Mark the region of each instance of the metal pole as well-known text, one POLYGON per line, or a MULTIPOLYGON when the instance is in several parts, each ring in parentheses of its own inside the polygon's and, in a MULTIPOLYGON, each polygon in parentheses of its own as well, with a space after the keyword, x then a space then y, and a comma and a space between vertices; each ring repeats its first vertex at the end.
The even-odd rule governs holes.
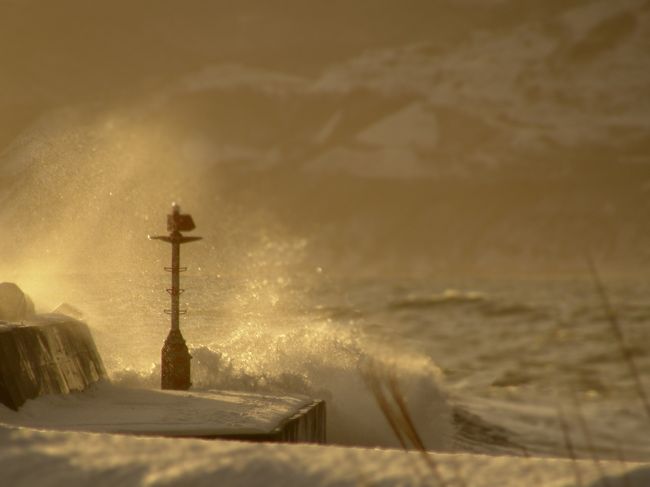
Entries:
POLYGON ((172 266, 164 269, 171 273, 171 288, 167 290, 171 297, 171 310, 166 310, 171 316, 171 328, 161 351, 161 389, 186 390, 191 386, 190 376, 191 374, 190 365, 191 356, 180 330, 180 315, 179 298, 183 291, 180 287, 180 273, 186 269, 180 267, 180 244, 201 240, 201 237, 184 237, 180 231, 192 231, 195 227, 193 220, 190 215, 180 213, 180 207, 174 203, 172 207, 172 213, 167 217, 168 236, 152 236, 148 238, 164 241, 172 245, 172 266))
POLYGON ((179 319, 179 299, 181 291, 180 290, 180 242, 178 238, 180 235, 179 231, 172 235, 172 265, 171 269, 172 285, 170 293, 171 295, 171 330, 176 330, 180 332, 179 319))

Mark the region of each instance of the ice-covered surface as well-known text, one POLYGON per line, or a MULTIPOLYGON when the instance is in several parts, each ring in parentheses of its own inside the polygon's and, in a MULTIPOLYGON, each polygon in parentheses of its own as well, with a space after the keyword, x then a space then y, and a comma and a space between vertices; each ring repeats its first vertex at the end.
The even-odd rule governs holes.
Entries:
POLYGON ((297 395, 272 396, 242 392, 216 391, 167 391, 126 388, 107 383, 101 383, 82 393, 46 396, 27 402, 17 413, 1 406, 0 411, 0 421, 11 425, 56 430, 160 435, 171 436, 203 436, 237 434, 260 434, 272 432, 282 421, 298 412, 300 408, 312 402, 308 397, 297 395))
MULTIPOLYGON (((37 485, 96 486, 160 485, 305 486, 345 486, 442 485, 418 453, 387 450, 304 445, 266 444, 180 439, 140 438, 119 435, 49 432, 3 426, 0 430, 0 468, 3 484, 16 487, 37 485)), ((447 486, 488 487, 567 487, 576 485, 576 467, 584 487, 598 487, 607 485, 597 480, 601 475, 597 466, 591 461, 581 461, 575 464, 567 460, 456 454, 430 454, 447 486)), ((608 487, 628 486, 641 487, 650 484, 650 465, 601 462, 600 468, 608 474, 608 487)))

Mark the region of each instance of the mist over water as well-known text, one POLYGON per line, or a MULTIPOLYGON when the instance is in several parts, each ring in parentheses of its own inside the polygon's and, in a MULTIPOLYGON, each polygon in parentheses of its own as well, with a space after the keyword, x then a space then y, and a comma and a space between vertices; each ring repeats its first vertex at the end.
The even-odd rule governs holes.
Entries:
MULTIPOLYGON (((259 2, 244 4, 190 2, 180 14, 168 5, 151 8, 119 2, 95 2, 92 7, 75 0, 54 7, 43 2, 2 3, 3 41, 0 100, 11 115, 0 126, 2 197, 6 203, 0 221, 10 228, 24 228, 26 218, 43 218, 16 235, 22 245, 1 247, 8 256, 53 233, 61 216, 85 227, 87 235, 63 245, 64 235, 50 235, 49 252, 73 255, 102 230, 125 238, 176 199, 192 210, 202 224, 201 231, 221 245, 248 246, 247 233, 268 232, 274 241, 308 240, 310 267, 325 267, 342 275, 561 275, 583 273, 582 255, 589 250, 608 273, 640 274, 650 267, 650 235, 645 229, 648 216, 647 110, 649 10, 645 1, 580 0, 573 2, 460 2, 412 0, 409 8, 392 1, 377 9, 366 1, 317 7, 290 0, 291 9, 278 9, 259 2), (27 164, 41 180, 23 181, 19 175, 27 164)), ((125 262, 143 253, 132 245, 122 256, 125 262)))
MULTIPOLYGON (((165 219, 172 201, 182 204, 199 221, 199 231, 206 240, 191 249, 200 269, 213 274, 234 273, 262 280, 278 269, 286 273, 286 267, 299 261, 305 241, 283 233, 281 228, 263 208, 242 208, 221 199, 219 178, 207 177, 207 167, 193 163, 176 143, 174 128, 161 121, 155 124, 140 119, 135 111, 118 113, 102 110, 69 109, 47 117, 15 141, 3 154, 3 175, 10 184, 4 187, 2 221, 6 228, 14 228, 13 239, 3 241, 2 250, 6 258, 3 273, 8 276, 50 275, 84 273, 100 278, 107 273, 125 273, 135 282, 167 265, 168 251, 166 247, 147 240, 147 235, 165 233, 165 219)), ((34 290, 42 300, 51 304, 58 298, 41 295, 47 290, 34 290)))
MULTIPOLYGON (((191 317, 182 328, 194 355, 192 383, 199 389, 219 388, 280 394, 299 393, 328 400, 330 440, 342 444, 399 446, 364 385, 359 372, 364 363, 390 353, 377 350, 356 331, 326 320, 298 318, 310 303, 299 287, 307 288, 323 278, 321 268, 305 269, 303 263, 307 241, 285 233, 263 210, 243 213, 219 201, 218 186, 204 180, 205 168, 172 162, 184 157, 173 147, 167 127, 146 128, 130 117, 97 113, 87 117, 68 112, 44 122, 44 127, 16 142, 7 155, 11 158, 14 178, 22 185, 11 205, 20 211, 5 216, 11 225, 25 220, 20 245, 11 245, 13 261, 3 274, 19 283, 36 300, 41 312, 48 312, 64 301, 80 309, 90 325, 113 380, 124 385, 159 387, 159 352, 169 325, 162 311, 168 305, 165 290, 168 278, 161 268, 169 262, 169 248, 146 239, 147 234, 165 233, 165 215, 169 210, 169 195, 194 215, 203 242, 182 247, 183 264, 191 266, 185 282, 191 317), (214 222, 222 215, 221 223, 201 226, 202 221, 214 222), (41 215, 38 219, 25 219, 26 214, 41 215)), ((395 361, 416 414, 420 417, 429 446, 437 448, 449 445, 452 434, 451 413, 439 385, 440 371, 427 356, 411 356, 395 361)))

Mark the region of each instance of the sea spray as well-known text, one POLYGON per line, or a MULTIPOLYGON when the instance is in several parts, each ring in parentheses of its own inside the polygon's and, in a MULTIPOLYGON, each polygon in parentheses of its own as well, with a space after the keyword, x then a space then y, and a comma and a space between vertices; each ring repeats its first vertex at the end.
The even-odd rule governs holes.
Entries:
MULTIPOLYGON (((192 380, 194 390, 218 389, 279 394, 302 394, 326 400, 328 411, 328 441, 336 444, 379 447, 399 447, 399 443, 391 431, 362 378, 360 370, 369 361, 382 363, 393 372, 399 382, 418 430, 427 448, 437 450, 449 448, 453 437, 452 413, 441 382, 442 374, 430 358, 417 354, 388 352, 384 346, 372 345, 357 333, 326 323, 295 326, 291 330, 267 329, 263 332, 258 328, 248 330, 245 324, 232 334, 206 346, 193 347, 192 380)), ((157 384, 158 367, 141 375, 133 370, 118 370, 113 375, 113 380, 121 384, 151 387, 157 384)))

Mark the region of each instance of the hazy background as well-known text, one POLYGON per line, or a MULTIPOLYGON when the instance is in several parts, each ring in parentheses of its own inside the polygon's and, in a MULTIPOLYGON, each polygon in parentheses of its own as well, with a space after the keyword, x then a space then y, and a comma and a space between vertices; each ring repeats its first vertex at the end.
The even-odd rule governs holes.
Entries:
POLYGON ((604 272, 643 275, 650 265, 650 0, 520 0, 172 1, 0 0, 0 214, 2 271, 46 272, 102 270, 146 273, 159 268, 169 249, 145 239, 148 233, 164 232, 164 216, 174 198, 193 214, 205 243, 196 245, 192 259, 206 271, 235 273, 264 266, 271 274, 274 265, 347 275, 544 275, 584 274, 584 252, 593 253, 604 272))

